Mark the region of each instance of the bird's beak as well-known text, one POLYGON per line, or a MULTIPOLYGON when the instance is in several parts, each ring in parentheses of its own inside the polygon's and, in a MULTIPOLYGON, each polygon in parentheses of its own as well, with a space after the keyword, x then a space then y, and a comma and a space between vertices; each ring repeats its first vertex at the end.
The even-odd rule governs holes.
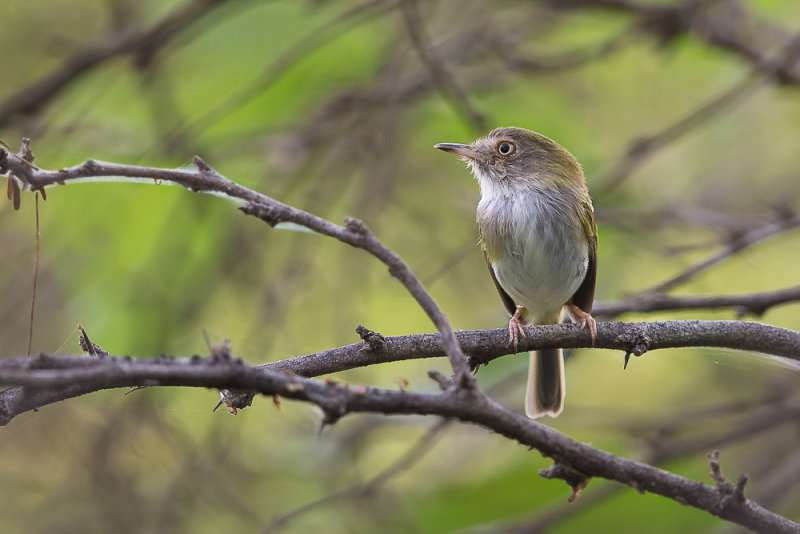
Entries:
POLYGON ((478 157, 478 153, 472 146, 468 145, 453 143, 440 143, 433 146, 436 148, 451 153, 455 154, 461 157, 473 160, 478 157))

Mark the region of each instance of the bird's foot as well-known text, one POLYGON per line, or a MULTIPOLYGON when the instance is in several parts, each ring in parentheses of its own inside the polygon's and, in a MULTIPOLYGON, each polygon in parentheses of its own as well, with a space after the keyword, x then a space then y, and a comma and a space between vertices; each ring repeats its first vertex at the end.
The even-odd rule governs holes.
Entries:
POLYGON ((514 315, 510 318, 508 326, 509 336, 509 345, 513 345, 514 349, 517 350, 518 342, 520 337, 526 337, 520 318, 521 313, 524 307, 518 306, 514 315))
POLYGON ((577 306, 569 302, 567 309, 574 321, 581 329, 588 328, 590 332, 592 343, 594 345, 597 333, 597 327, 595 319, 588 313, 584 311, 577 306))

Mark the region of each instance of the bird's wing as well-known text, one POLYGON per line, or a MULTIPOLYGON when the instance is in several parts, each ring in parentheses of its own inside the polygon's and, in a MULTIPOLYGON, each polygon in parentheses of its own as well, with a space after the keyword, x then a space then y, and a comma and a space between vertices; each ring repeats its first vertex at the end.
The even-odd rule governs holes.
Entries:
POLYGON ((588 264, 586 274, 583 281, 572 297, 571 302, 576 306, 587 313, 591 312, 594 297, 596 281, 598 240, 597 233, 597 229, 592 206, 591 201, 587 200, 584 204, 582 201, 583 211, 581 214, 583 222, 585 234, 588 242, 588 264))
POLYGON ((508 313, 512 315, 516 312, 517 306, 513 299, 511 297, 502 287, 497 279, 489 257, 484 249, 484 257, 493 282, 508 313))

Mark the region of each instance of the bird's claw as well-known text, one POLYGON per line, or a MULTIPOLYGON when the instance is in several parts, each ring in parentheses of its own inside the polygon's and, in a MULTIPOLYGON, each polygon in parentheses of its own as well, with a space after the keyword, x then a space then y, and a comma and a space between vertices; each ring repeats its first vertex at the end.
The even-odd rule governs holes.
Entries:
POLYGON ((588 328, 591 336, 592 344, 594 346, 597 334, 597 327, 595 319, 589 314, 573 304, 568 305, 569 312, 573 316, 575 323, 582 329, 588 328))
POLYGON ((509 321, 508 327, 509 337, 509 345, 513 345, 514 349, 517 349, 520 336, 521 337, 526 337, 525 331, 522 327, 522 323, 519 318, 523 307, 518 307, 516 311, 509 321))

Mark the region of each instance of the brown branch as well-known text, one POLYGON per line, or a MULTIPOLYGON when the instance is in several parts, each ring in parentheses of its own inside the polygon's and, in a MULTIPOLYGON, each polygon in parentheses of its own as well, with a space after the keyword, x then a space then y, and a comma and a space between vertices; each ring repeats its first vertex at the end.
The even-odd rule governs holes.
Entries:
MULTIPOLYGON (((649 465, 660 466, 688 456, 744 441, 768 428, 774 428, 797 419, 798 408, 795 400, 785 394, 775 398, 759 399, 746 403, 738 402, 721 404, 713 407, 704 407, 689 413, 684 409, 655 423, 650 416, 639 425, 632 425, 627 431, 638 438, 642 430, 650 429, 649 435, 644 439, 647 449, 641 460, 649 465), (741 412, 748 407, 756 408, 733 420, 729 424, 737 430, 703 439, 673 440, 671 444, 664 435, 677 431, 676 425, 687 426, 691 424, 707 426, 712 418, 741 412), (759 419, 763 416, 769 419, 768 425, 762 425, 759 419), (771 415, 776 411, 783 414, 776 418, 771 415)), ((470 533, 491 532, 497 534, 532 534, 545 531, 561 521, 574 517, 579 512, 596 505, 619 493, 623 488, 618 485, 606 485, 599 488, 594 487, 575 502, 545 507, 532 517, 512 520, 505 524, 492 523, 487 529, 470 529, 470 533)), ((785 488, 787 477, 778 477, 779 490, 785 488)), ((762 499, 759 491, 758 503, 768 507, 768 501, 762 499)), ((768 477, 771 486, 775 477, 768 477)), ((759 478, 759 483, 766 485, 767 483, 759 478)))
POLYGON ((223 177, 198 157, 194 157, 195 169, 165 169, 99 162, 88 160, 77 166, 54 171, 40 169, 19 156, 0 148, 0 173, 8 171, 10 178, 17 177, 25 184, 26 189, 38 191, 55 184, 62 184, 80 178, 105 176, 109 177, 120 176, 146 180, 167 181, 181 185, 192 191, 219 193, 245 202, 238 208, 244 213, 257 217, 274 227, 282 223, 293 223, 368 252, 386 265, 391 275, 400 281, 422 308, 442 335, 441 340, 453 368, 455 387, 469 387, 474 385, 465 357, 457 342, 452 328, 447 318, 427 292, 414 274, 402 260, 374 236, 364 223, 356 219, 347 218, 343 227, 240 185, 223 177))
POLYGON ((241 389, 308 402, 319 406, 325 415, 324 422, 330 424, 349 413, 368 412, 372 413, 434 415, 472 423, 538 450, 556 463, 589 477, 600 477, 626 484, 642 492, 648 491, 706 511, 712 514, 755 530, 779 533, 799 533, 800 526, 746 499, 743 494, 743 484, 728 486, 717 480, 717 487, 709 486, 642 463, 622 458, 570 438, 497 404, 475 388, 449 389, 441 393, 433 394, 386 390, 362 386, 353 387, 331 382, 324 383, 290 374, 249 367, 237 360, 216 355, 208 358, 145 360, 115 358, 95 359, 45 356, 9 360, 20 366, 16 372, 3 362, 2 383, 25 383, 36 388, 60 384, 82 382, 95 390, 142 385, 209 387, 220 389, 241 389))
MULTIPOLYGON (((588 333, 570 324, 525 327, 526 337, 520 340, 518 350, 522 352, 547 348, 599 348, 639 354, 658 349, 697 346, 747 350, 780 356, 800 361, 800 333, 754 322, 734 321, 668 321, 632 323, 598 323, 598 331, 594 346, 588 333)), ((412 359, 443 357, 437 334, 416 334, 384 338, 385 346, 379 350, 371 350, 362 342, 265 364, 261 366, 272 370, 289 370, 303 376, 318 376, 366 366, 412 359)), ((473 366, 485 364, 510 353, 506 329, 459 331, 456 335, 460 345, 470 357, 473 366)))
MULTIPOLYGON (((736 349, 780 356, 800 362, 800 333, 759 323, 739 321, 668 321, 635 323, 598 323, 597 336, 593 344, 589 333, 573 325, 567 324, 525 327, 526 337, 520 340, 518 348, 521 352, 546 348, 603 348, 639 355, 656 349, 697 346, 736 349)), ((444 357, 440 334, 416 334, 383 338, 385 345, 376 351, 363 342, 260 365, 252 368, 273 372, 284 372, 306 377, 319 376, 366 366, 415 359, 444 357)), ((48 361, 51 367, 63 362, 71 369, 55 372, 30 374, 28 358, 0 360, 0 384, 36 386, 31 390, 13 388, 0 393, 0 424, 7 424, 14 416, 39 407, 94 391, 75 379, 83 375, 83 367, 96 367, 90 359, 48 361)), ((510 353, 506 329, 459 331, 456 335, 457 341, 470 356, 473 366, 485 364, 510 353)))

